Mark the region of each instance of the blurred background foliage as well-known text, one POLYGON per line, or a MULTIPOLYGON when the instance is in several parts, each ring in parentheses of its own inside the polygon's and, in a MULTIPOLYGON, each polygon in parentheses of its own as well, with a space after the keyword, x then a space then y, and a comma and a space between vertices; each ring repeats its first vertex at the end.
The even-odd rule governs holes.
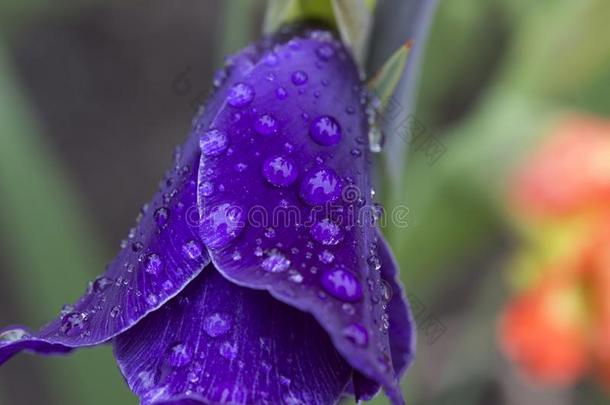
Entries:
MULTIPOLYGON (((265 2, 244 0, 119 1, 59 0, 52 2, 2 0, 0 14, 0 326, 21 322, 35 327, 54 316, 64 303, 78 297, 89 279, 101 272, 132 222, 140 204, 148 200, 171 157, 171 149, 185 137, 196 106, 205 100, 214 69, 221 65, 223 57, 259 35, 265 2), (178 92, 173 82, 186 75, 191 86, 178 92)), ((435 162, 408 139, 398 139, 411 147, 409 154, 391 155, 391 164, 399 166, 397 181, 386 181, 378 193, 389 212, 397 203, 409 206, 409 228, 385 228, 402 266, 402 276, 420 321, 418 358, 405 380, 404 391, 410 404, 606 404, 609 398, 594 384, 586 380, 569 390, 534 387, 518 376, 497 349, 495 333, 497 315, 508 296, 502 269, 516 243, 508 228, 505 197, 508 176, 545 132, 563 113, 576 110, 610 116, 610 3, 606 0, 472 0, 440 1, 422 59, 415 119, 445 150, 435 162), (430 334, 429 319, 443 327, 430 334)), ((24 355, 0 368, 0 404, 135 404, 113 361, 109 346, 80 351, 67 358, 36 358, 24 355)), ((395 11, 413 2, 380 1, 376 22, 384 27, 375 37, 370 64, 372 70, 403 41, 411 21, 395 11)), ((387 142, 397 142, 394 133, 386 131, 387 142)))

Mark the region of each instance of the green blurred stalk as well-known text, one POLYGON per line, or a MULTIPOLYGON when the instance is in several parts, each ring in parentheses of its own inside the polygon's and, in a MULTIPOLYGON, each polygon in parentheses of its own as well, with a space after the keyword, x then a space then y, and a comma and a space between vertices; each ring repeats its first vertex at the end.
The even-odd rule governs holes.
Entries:
MULTIPOLYGON (((19 309, 25 316, 24 323, 36 327, 57 314, 62 304, 73 300, 84 291, 87 282, 94 274, 102 272, 105 254, 98 239, 85 219, 86 215, 64 171, 46 141, 28 104, 12 70, 9 55, 0 42, 0 147, 0 242, 6 249, 11 268, 2 275, 3 281, 17 292, 19 309)), ((53 390, 53 396, 62 404, 89 404, 128 403, 124 387, 117 384, 121 377, 107 349, 98 349, 75 355, 69 359, 39 359, 44 364, 45 378, 53 390)))

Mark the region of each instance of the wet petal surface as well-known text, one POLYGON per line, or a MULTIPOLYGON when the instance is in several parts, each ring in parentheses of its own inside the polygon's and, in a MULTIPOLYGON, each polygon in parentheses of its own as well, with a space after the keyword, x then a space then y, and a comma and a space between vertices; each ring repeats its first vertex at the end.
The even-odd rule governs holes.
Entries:
POLYGON ((367 143, 368 119, 366 111, 368 99, 360 81, 357 70, 344 48, 327 34, 316 32, 290 41, 290 45, 275 45, 241 81, 252 89, 253 99, 238 105, 228 100, 208 128, 202 128, 202 134, 213 127, 229 135, 229 145, 223 154, 215 156, 201 155, 199 184, 214 184, 214 193, 199 193, 199 205, 202 222, 201 233, 216 268, 231 281, 244 286, 267 290, 278 299, 314 315, 347 361, 364 375, 384 385, 395 402, 401 402, 396 376, 393 370, 386 307, 382 294, 381 261, 378 255, 375 222, 379 210, 372 200, 370 177, 371 158, 367 143), (319 53, 320 46, 333 49, 319 53))
POLYGON ((335 349, 328 336, 313 317, 276 300, 266 292, 240 287, 228 281, 210 266, 177 297, 115 340, 115 354, 120 367, 130 387, 140 398, 143 404, 221 403, 244 404, 248 403, 269 404, 328 404, 336 402, 351 377, 352 369, 335 349))

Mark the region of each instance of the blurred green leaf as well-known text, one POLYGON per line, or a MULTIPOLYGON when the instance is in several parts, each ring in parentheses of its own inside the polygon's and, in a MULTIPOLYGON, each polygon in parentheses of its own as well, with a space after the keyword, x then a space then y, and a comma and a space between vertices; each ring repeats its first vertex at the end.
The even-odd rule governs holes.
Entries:
POLYGON ((381 105, 380 113, 383 114, 389 103, 390 99, 393 95, 395 91, 399 81, 403 75, 405 66, 412 46, 412 41, 408 41, 402 46, 392 55, 375 75, 371 78, 367 84, 370 91, 378 97, 381 105))
MULTIPOLYGON (((104 257, 108 257, 88 223, 85 212, 64 171, 41 132, 36 117, 29 107, 11 69, 10 58, 0 44, 0 172, 0 241, 7 248, 8 260, 12 267, 9 271, 3 271, 3 282, 17 292, 19 309, 28 317, 22 321, 34 327, 57 315, 63 303, 73 300, 85 290, 86 283, 95 274, 103 271, 104 257)), ((53 389, 53 396, 65 404, 102 404, 131 402, 107 349, 96 349, 80 353, 69 359, 39 359, 46 372, 44 378, 53 389)))

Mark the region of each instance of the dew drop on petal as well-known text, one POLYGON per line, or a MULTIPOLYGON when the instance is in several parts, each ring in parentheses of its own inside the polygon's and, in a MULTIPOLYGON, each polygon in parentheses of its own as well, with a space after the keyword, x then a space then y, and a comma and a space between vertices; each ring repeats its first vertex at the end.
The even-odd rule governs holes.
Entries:
POLYGON ((74 336, 79 334, 85 332, 88 326, 88 317, 86 313, 82 312, 71 312, 63 316, 62 319, 61 325, 59 329, 61 333, 67 336, 74 336))
POLYGON ((115 282, 111 279, 103 276, 100 276, 93 281, 91 285, 91 291, 95 293, 101 293, 111 286, 115 282))
POLYGON ((190 363, 192 359, 192 352, 190 348, 186 344, 180 343, 176 343, 169 347, 166 354, 166 359, 168 364, 174 367, 181 367, 186 365, 190 363))
POLYGON ((274 250, 269 255, 262 263, 261 266, 265 271, 272 273, 278 273, 286 271, 289 267, 291 263, 280 251, 274 250))
POLYGON ((280 100, 283 100, 287 98, 288 96, 288 94, 285 88, 280 86, 275 90, 276 98, 280 100))
POLYGON ((360 282, 355 275, 344 268, 340 267, 335 267, 335 268, 324 271, 321 276, 321 283, 324 290, 334 297, 346 302, 358 302, 362 297, 362 287, 360 282))
POLYGON ((342 241, 343 237, 343 233, 340 227, 336 224, 332 222, 328 219, 324 219, 317 222, 312 226, 310 230, 310 234, 314 240, 324 245, 337 245, 342 241))
POLYGON ((197 259, 201 256, 202 252, 201 246, 198 242, 194 240, 190 240, 183 245, 182 249, 184 253, 189 259, 193 259, 193 260, 197 259))
POLYGON ((154 275, 158 275, 162 269, 163 265, 163 262, 159 255, 155 253, 152 253, 147 256, 145 264, 145 271, 150 274, 154 275))
POLYGON ((222 357, 228 360, 233 360, 237 357, 238 351, 236 344, 231 344, 231 343, 227 341, 222 343, 219 349, 219 352, 222 357))
POLYGON ((306 84, 308 81, 308 75, 303 71, 298 71, 292 72, 291 79, 292 83, 298 86, 306 84))
POLYGON ((203 133, 200 137, 200 148, 202 153, 206 156, 217 156, 223 153, 227 149, 229 141, 228 137, 224 131, 217 129, 213 128, 203 133))
POLYGON ((341 140, 342 132, 341 127, 337 120, 331 116, 323 115, 313 120, 310 126, 309 133, 312 139, 317 143, 324 146, 331 146, 337 144, 341 140))
POLYGON ((165 207, 161 207, 156 210, 155 211, 153 215, 155 221, 158 226, 162 226, 166 225, 169 219, 170 211, 165 207))
POLYGON ((269 114, 262 114, 255 120, 253 125, 256 132, 262 135, 273 135, 278 132, 279 125, 277 119, 273 115, 269 114))
POLYGON ((201 236, 204 243, 208 248, 219 248, 226 245, 237 237, 243 229, 245 225, 244 218, 245 213, 243 207, 228 203, 224 203, 214 207, 205 214, 200 227, 201 236))
POLYGON ((349 325, 343 329, 343 336, 357 346, 362 347, 366 347, 368 344, 368 333, 366 329, 362 324, 358 323, 354 323, 349 325))
POLYGON ((278 187, 285 187, 289 186, 295 182, 298 175, 298 171, 296 166, 292 160, 286 157, 280 155, 278 156, 274 156, 266 160, 263 164, 263 174, 266 180, 271 184, 278 187))
POLYGON ((227 101, 230 106, 238 108, 246 106, 251 103, 255 96, 255 92, 252 86, 243 82, 239 82, 232 86, 227 97, 227 101))
POLYGON ((205 181, 200 184, 199 188, 202 196, 207 197, 213 194, 214 188, 213 183, 212 183, 208 181, 205 181))
POLYGON ((316 51, 317 56, 322 60, 326 61, 330 59, 334 56, 335 52, 333 48, 330 44, 323 44, 317 48, 316 51))
POLYGON ((336 173, 331 168, 321 168, 310 172, 307 174, 301 183, 300 190, 300 194, 304 201, 311 205, 320 205, 336 201, 340 198, 342 190, 342 185, 340 180, 336 173))
POLYGON ((318 256, 318 258, 321 262, 325 264, 329 264, 333 262, 335 258, 334 254, 331 252, 327 250, 323 250, 318 256))
POLYGON ((222 336, 228 333, 232 326, 232 321, 231 316, 225 313, 221 313, 217 312, 207 316, 204 320, 203 324, 203 328, 206 333, 211 337, 217 337, 222 336))

